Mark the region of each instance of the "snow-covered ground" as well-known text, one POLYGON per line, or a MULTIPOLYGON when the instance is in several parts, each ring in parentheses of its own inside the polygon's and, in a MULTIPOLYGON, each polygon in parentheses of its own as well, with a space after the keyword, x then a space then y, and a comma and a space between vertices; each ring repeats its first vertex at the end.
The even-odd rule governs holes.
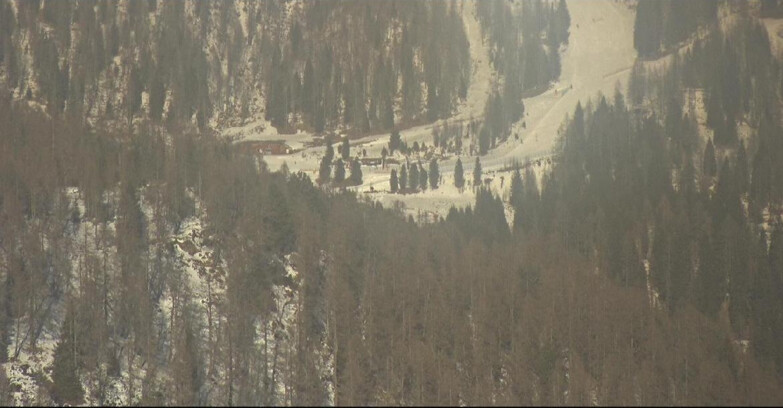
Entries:
MULTIPOLYGON (((514 161, 520 162, 550 156, 555 145, 559 128, 568 114, 572 114, 578 102, 586 103, 600 93, 612 96, 617 86, 625 92, 629 74, 636 55, 633 45, 633 10, 623 3, 610 0, 584 2, 573 0, 568 2, 571 19, 569 44, 562 52, 562 72, 560 80, 552 84, 548 91, 524 100, 526 111, 525 117, 513 126, 511 134, 519 134, 519 141, 512 136, 480 159, 485 178, 492 178, 491 187, 501 194, 505 194, 510 185, 511 171, 506 169, 514 161)), ((444 216, 452 205, 462 206, 474 203, 474 196, 469 187, 460 193, 453 185, 453 171, 457 156, 450 156, 439 161, 439 168, 444 180, 438 189, 407 195, 389 194, 390 167, 380 168, 363 167, 363 184, 355 189, 390 207, 396 201, 402 201, 410 214, 433 213, 444 216)), ((458 108, 457 113, 447 121, 452 123, 473 118, 482 119, 487 97, 497 82, 497 74, 489 65, 488 50, 475 15, 475 3, 463 3, 463 19, 470 44, 473 70, 467 99, 458 108)), ((270 169, 276 170, 285 162, 292 172, 303 171, 315 179, 324 147, 307 148, 292 155, 264 157, 270 169)), ((351 142, 353 156, 365 149, 369 157, 378 157, 389 138, 388 132, 364 137, 351 142)), ((411 145, 416 141, 432 145, 432 129, 437 124, 427 124, 400 131, 402 139, 411 145)), ((283 138, 291 140, 290 136, 280 137, 274 129, 266 125, 263 132, 254 132, 252 127, 227 129, 224 134, 237 136, 241 134, 249 140, 283 138)), ((466 180, 471 180, 475 157, 463 155, 462 159, 466 180)), ((312 136, 302 133, 294 136, 291 142, 298 143, 312 136)), ((535 167, 540 183, 542 167, 535 167)), ((409 162, 417 162, 417 157, 408 157, 409 162)), ((402 162, 406 158, 396 157, 402 162)))

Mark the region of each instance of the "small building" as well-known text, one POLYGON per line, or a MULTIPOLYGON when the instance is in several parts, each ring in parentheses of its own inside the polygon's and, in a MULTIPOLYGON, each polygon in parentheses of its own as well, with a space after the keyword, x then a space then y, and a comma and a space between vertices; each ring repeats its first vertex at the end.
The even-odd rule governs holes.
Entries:
MULTIPOLYGON (((360 160, 361 165, 370 166, 379 166, 383 164, 383 159, 379 157, 364 157, 360 158, 360 160)), ((387 161, 388 163, 388 158, 387 161)))
POLYGON ((241 143, 238 147, 242 151, 250 154, 273 155, 284 155, 294 153, 294 149, 282 141, 250 141, 241 143))
POLYGON ((263 141, 256 144, 256 149, 260 154, 271 155, 280 155, 289 154, 293 152, 292 148, 282 141, 263 141))

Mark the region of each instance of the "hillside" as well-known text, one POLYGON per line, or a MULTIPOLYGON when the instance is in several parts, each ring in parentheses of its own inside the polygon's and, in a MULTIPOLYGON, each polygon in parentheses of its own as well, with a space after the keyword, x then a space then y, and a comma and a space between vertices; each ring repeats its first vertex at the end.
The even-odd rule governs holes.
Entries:
POLYGON ((0 404, 21 406, 166 405, 780 405, 783 398, 783 189, 783 65, 776 35, 783 12, 783 2, 677 1, 186 1, 124 0, 113 2, 0 0, 0 323, 0 404))

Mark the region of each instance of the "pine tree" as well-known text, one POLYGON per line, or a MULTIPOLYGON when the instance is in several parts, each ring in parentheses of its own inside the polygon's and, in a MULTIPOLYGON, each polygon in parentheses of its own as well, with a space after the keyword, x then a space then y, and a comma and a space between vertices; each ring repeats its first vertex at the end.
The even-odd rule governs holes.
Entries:
POLYGON ((363 181, 363 177, 360 163, 358 159, 354 159, 351 163, 351 169, 350 180, 353 185, 361 185, 363 181))
POLYGON ((429 169, 429 181, 431 189, 437 189, 440 176, 439 171, 437 160, 433 158, 430 162, 429 169))
POLYGON ((401 170, 399 180, 399 184, 400 190, 405 190, 407 186, 407 167, 404 163, 401 167, 401 170))
POLYGON ((393 154, 395 150, 399 150, 401 142, 401 138, 400 134, 398 130, 394 130, 390 135, 390 138, 388 146, 389 148, 389 154, 393 154))
POLYGON ((308 59, 305 66, 304 76, 301 90, 302 96, 301 95, 302 110, 306 118, 313 118, 317 105, 315 91, 315 81, 313 68, 311 60, 308 59))
POLYGON ((346 162, 350 160, 350 146, 348 138, 346 137, 343 141, 341 149, 341 155, 342 159, 346 162))
POLYGON ((345 179, 345 170, 344 163, 342 159, 338 159, 335 163, 334 180, 335 183, 342 183, 345 179))
POLYGON ((78 374, 78 369, 76 361, 76 345, 74 339, 75 334, 73 325, 74 323, 75 314, 72 307, 69 307, 61 332, 60 340, 55 350, 52 374, 54 400, 59 404, 70 404, 72 405, 81 404, 84 392, 78 374))
POLYGON ((318 181, 322 184, 330 182, 331 172, 331 168, 330 161, 327 156, 324 156, 320 162, 319 175, 318 181))
POLYGON ((482 155, 486 154, 490 147, 491 137, 489 127, 485 125, 482 128, 479 135, 479 154, 482 155))
POLYGON ((415 163, 410 166, 409 173, 409 178, 408 182, 410 190, 415 190, 418 188, 419 184, 419 174, 418 167, 415 163))
POLYGON ((390 182, 390 188, 392 193, 396 193, 399 189, 398 178, 396 169, 392 169, 391 171, 390 182))
POLYGON ((331 164, 331 163, 334 158, 334 150, 332 144, 331 139, 327 138, 326 143, 326 147, 325 156, 324 156, 329 164, 331 164))
POLYGON ((419 168, 419 185, 423 191, 427 189, 428 181, 428 173, 420 163, 418 166, 419 168))
POLYGON ((454 183, 457 188, 461 191, 464 187, 465 183, 463 166, 460 159, 458 158, 455 165, 454 174, 454 183))
POLYGON ((481 165, 480 161, 478 157, 476 157, 473 174, 473 182, 474 188, 479 187, 481 184, 482 180, 482 172, 481 165))

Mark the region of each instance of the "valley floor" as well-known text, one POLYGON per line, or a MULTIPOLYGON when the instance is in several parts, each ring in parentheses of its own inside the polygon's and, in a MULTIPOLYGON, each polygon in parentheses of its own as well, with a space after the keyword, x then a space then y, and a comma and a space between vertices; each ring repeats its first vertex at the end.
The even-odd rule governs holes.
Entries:
MULTIPOLYGON (((546 91, 536 96, 524 99, 526 113, 524 118, 512 127, 512 137, 497 146, 480 159, 485 178, 491 179, 490 187, 502 195, 509 191, 511 174, 510 165, 515 161, 521 163, 551 156, 552 150, 555 146, 560 125, 579 103, 585 104, 600 93, 610 98, 617 87, 625 93, 629 76, 636 54, 633 45, 633 12, 625 3, 611 0, 597 1, 568 1, 571 18, 569 45, 563 50, 561 78, 546 91)), ((355 188, 357 192, 369 194, 376 200, 389 207, 397 201, 403 202, 407 213, 417 215, 421 213, 445 216, 451 206, 462 207, 474 203, 474 195, 469 187, 460 192, 453 185, 453 170, 458 156, 452 155, 438 162, 443 181, 438 189, 411 194, 391 194, 389 190, 390 168, 363 166, 363 184, 355 188)), ((473 3, 465 3, 463 7, 464 19, 470 43, 474 69, 468 97, 455 116, 446 120, 450 123, 482 117, 487 97, 498 79, 489 64, 488 48, 482 38, 473 3)), ((285 163, 292 172, 303 171, 313 179, 317 179, 319 163, 324 151, 323 146, 304 149, 292 155, 266 156, 265 161, 273 171, 285 163)), ((351 141, 353 153, 366 149, 368 157, 379 157, 382 149, 388 142, 388 132, 351 141)), ((401 138, 411 146, 415 141, 432 144, 433 123, 401 130, 401 138)), ((259 132, 250 126, 225 130, 224 134, 231 135, 244 134, 244 140, 258 140, 282 138, 269 126, 264 126, 265 132, 259 132)), ((462 159, 466 180, 471 181, 475 157, 463 155, 462 159)), ((296 146, 313 136, 306 133, 284 137, 296 146)), ((548 165, 545 159, 540 166, 534 166, 539 182, 548 165)), ((416 162, 420 159, 415 155, 397 158, 402 161, 416 162)))

